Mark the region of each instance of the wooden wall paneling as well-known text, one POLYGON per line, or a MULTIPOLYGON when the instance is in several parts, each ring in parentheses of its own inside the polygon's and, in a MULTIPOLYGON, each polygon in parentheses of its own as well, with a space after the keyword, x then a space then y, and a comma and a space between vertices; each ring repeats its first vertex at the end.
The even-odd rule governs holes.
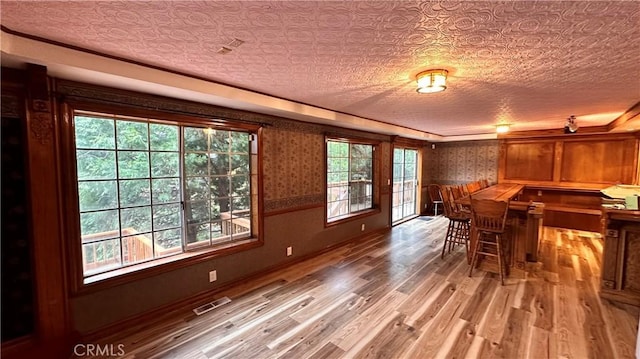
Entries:
POLYGON ((636 158, 636 140, 632 139, 620 140, 609 140, 595 141, 591 140, 569 141, 565 142, 562 156, 561 175, 560 181, 568 182, 612 183, 610 184, 621 183, 630 184, 634 182, 637 171, 634 165, 636 158))
POLYGON ((554 158, 555 146, 554 142, 548 141, 542 142, 525 142, 507 143, 505 147, 503 165, 504 163, 504 179, 513 180, 552 181, 554 172, 554 158))
POLYGON ((607 231, 604 243, 603 252, 603 257, 601 275, 602 287, 610 289, 615 289, 617 285, 616 280, 617 252, 618 254, 619 241, 618 232, 607 231))
POLYGON ((66 281, 64 273, 64 252, 62 247, 60 202, 57 164, 56 157, 58 141, 50 93, 50 85, 46 67, 30 64, 27 68, 27 134, 29 178, 28 185, 30 194, 35 282, 36 286, 36 320, 37 332, 36 339, 44 357, 61 357, 70 352, 66 281))
POLYGON ((640 182, 639 153, 639 133, 630 133, 595 134, 591 135, 580 134, 541 138, 537 139, 532 138, 520 139, 510 138, 501 140, 501 148, 499 166, 498 170, 500 182, 511 183, 519 183, 571 188, 594 189, 601 189, 617 183, 636 184, 640 182))
POLYGON ((623 266, 622 271, 622 289, 626 291, 631 291, 640 295, 640 227, 637 226, 633 227, 628 227, 623 229, 624 247, 625 245, 622 264, 623 266))
POLYGON ((575 212, 569 212, 564 209, 562 210, 544 209, 544 225, 546 226, 579 230, 595 232, 601 232, 601 217, 599 214, 579 213, 580 212, 586 212, 586 209, 575 209, 575 212))
POLYGON ((561 141, 554 141, 554 154, 553 177, 553 182, 559 182, 561 177, 561 172, 564 149, 563 142, 561 141))
POLYGON ((603 262, 601 270, 601 296, 609 299, 640 306, 640 212, 624 210, 604 210, 605 240, 603 250, 603 262))

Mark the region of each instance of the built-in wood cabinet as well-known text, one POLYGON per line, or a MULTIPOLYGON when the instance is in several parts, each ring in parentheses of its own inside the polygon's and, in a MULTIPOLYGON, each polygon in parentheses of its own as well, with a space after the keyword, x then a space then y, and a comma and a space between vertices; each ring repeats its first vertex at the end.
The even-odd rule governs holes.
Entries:
POLYGON ((498 175, 500 183, 518 183, 543 185, 561 187, 599 189, 616 184, 638 184, 638 133, 632 134, 616 134, 581 136, 576 135, 548 138, 516 139, 506 139, 501 141, 500 148, 500 158, 498 175))
POLYGON ((604 213, 606 225, 601 278, 601 296, 606 298, 640 306, 640 211, 618 210, 605 210, 604 213))

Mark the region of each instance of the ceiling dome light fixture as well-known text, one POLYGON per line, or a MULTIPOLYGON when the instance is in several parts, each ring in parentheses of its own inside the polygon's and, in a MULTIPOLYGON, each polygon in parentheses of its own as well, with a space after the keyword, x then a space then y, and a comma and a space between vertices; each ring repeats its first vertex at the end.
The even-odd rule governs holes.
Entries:
POLYGON ((511 124, 509 123, 501 123, 496 125, 496 132, 500 134, 505 133, 507 133, 510 129, 511 124))
POLYGON ((431 70, 427 70, 419 73, 416 77, 417 82, 418 86, 417 91, 419 93, 432 93, 444 91, 446 88, 446 80, 448 71, 443 69, 435 69, 431 70))

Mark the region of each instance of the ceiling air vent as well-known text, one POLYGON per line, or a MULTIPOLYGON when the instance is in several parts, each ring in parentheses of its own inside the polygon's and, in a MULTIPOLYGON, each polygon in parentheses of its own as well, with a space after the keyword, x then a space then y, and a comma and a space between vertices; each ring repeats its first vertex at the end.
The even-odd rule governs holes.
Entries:
POLYGON ((222 55, 230 53, 233 50, 227 47, 224 46, 220 48, 217 52, 219 54, 224 54, 222 55))
POLYGON ((234 38, 231 42, 226 45, 232 47, 237 48, 245 42, 245 41, 242 40, 237 38, 234 38))

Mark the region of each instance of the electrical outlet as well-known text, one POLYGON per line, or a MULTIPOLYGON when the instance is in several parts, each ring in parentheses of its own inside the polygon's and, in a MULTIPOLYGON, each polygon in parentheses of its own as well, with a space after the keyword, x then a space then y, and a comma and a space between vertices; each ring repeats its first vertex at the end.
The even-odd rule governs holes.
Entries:
POLYGON ((365 230, 365 226, 364 222, 361 226, 361 231, 364 231, 365 230))
POLYGON ((287 256, 291 256, 292 254, 292 247, 290 246, 288 247, 287 248, 287 252, 286 250, 287 256))
POLYGON ((216 281, 217 279, 217 271, 215 270, 209 272, 209 281, 212 282, 216 281))
POLYGON ((542 191, 540 190, 538 190, 537 194, 538 196, 542 196, 542 191))

